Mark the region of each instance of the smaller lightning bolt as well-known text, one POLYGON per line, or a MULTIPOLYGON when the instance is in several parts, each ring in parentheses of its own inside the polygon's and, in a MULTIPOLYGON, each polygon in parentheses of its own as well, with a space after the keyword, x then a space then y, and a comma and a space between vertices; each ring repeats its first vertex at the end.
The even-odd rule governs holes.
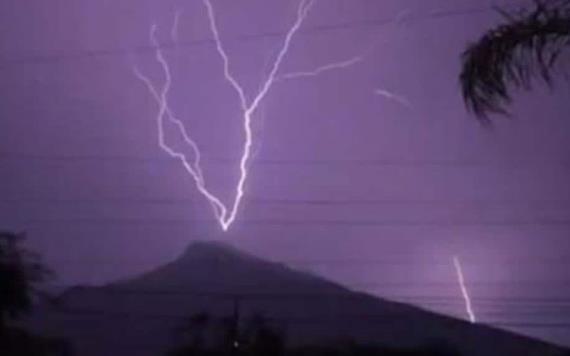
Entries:
POLYGON ((461 264, 459 257, 453 255, 453 261, 457 275, 458 281, 465 304, 465 309, 471 323, 476 323, 476 317, 472 307, 470 295, 469 294, 465 282, 461 264))
POLYGON ((412 109, 412 105, 410 101, 405 97, 391 92, 385 89, 384 89, 379 88, 374 90, 374 94, 381 96, 389 100, 391 100, 396 102, 410 109, 412 109))
POLYGON ((168 103, 168 96, 172 81, 172 77, 169 66, 160 48, 156 35, 157 26, 153 24, 150 34, 151 42, 156 47, 155 57, 160 64, 163 70, 165 78, 165 82, 160 91, 156 88, 148 77, 144 75, 136 68, 134 68, 135 75, 142 81, 143 81, 159 106, 159 112, 157 116, 158 142, 160 148, 172 157, 178 159, 189 174, 194 178, 197 188, 202 194, 208 198, 214 210, 215 214, 219 217, 224 214, 225 208, 221 201, 207 190, 202 172, 200 166, 200 152, 196 143, 192 140, 187 132, 183 123, 175 117, 168 103), (192 162, 187 159, 186 155, 173 149, 167 144, 164 131, 165 119, 176 126, 181 134, 183 139, 192 149, 195 158, 192 162))
MULTIPOLYGON (((277 81, 307 77, 315 77, 325 72, 341 69, 346 69, 364 61, 369 54, 375 51, 378 46, 384 42, 384 41, 375 40, 372 44, 359 55, 343 60, 326 64, 323 65, 312 70, 291 72, 279 75, 274 79, 277 81)), ((393 21, 396 25, 402 24, 407 20, 411 12, 409 9, 405 9, 396 16, 393 21)), ((405 102, 409 105, 406 99, 402 98, 405 102)), ((389 94, 391 93, 385 91, 383 92, 389 94)), ((396 97, 396 94, 391 96, 396 97)))
POLYGON ((171 29, 171 38, 176 45, 178 42, 178 31, 181 14, 181 11, 176 11, 175 13, 173 25, 171 29))
POLYGON ((364 59, 364 56, 358 56, 342 61, 327 64, 310 71, 303 71, 287 73, 279 76, 276 79, 276 81, 280 81, 284 80, 300 78, 305 77, 313 77, 318 76, 324 72, 340 69, 344 69, 352 66, 360 62, 364 59))

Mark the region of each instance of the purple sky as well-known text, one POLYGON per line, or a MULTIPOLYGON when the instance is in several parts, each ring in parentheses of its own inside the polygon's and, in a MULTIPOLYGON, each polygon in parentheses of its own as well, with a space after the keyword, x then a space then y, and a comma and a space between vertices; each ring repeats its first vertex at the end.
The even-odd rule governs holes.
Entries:
MULTIPOLYGON (((205 9, 201 1, 128 0, 78 1, 0 1, 0 227, 27 230, 31 245, 42 252, 63 283, 99 283, 137 273, 170 260, 194 239, 223 239, 250 252, 310 270, 354 287, 465 318, 451 256, 460 255, 479 319, 483 322, 531 323, 513 329, 570 345, 569 328, 541 329, 536 324, 570 322, 570 303, 554 304, 554 300, 570 298, 570 188, 568 88, 562 81, 553 92, 540 86, 530 93, 519 93, 512 108, 514 120, 499 118, 493 131, 484 130, 465 112, 457 82, 460 52, 499 18, 490 8, 498 2, 471 0, 329 0, 316 3, 283 63, 283 72, 306 70, 363 53, 374 44, 364 61, 350 68, 276 84, 256 118, 256 152, 244 202, 237 221, 228 234, 221 233, 210 208, 178 163, 170 159, 156 146, 156 104, 132 71, 134 64, 157 81, 163 78, 147 42, 150 24, 157 23, 161 40, 166 43, 175 11, 180 11, 180 46, 165 50, 175 76, 171 104, 203 149, 205 175, 217 194, 229 200, 237 179, 237 162, 243 138, 237 97, 222 77, 222 64, 211 41, 205 9), (405 98, 409 106, 374 93, 384 89, 405 98), (446 297, 444 305, 429 302, 433 296, 446 297)), ((232 62, 232 70, 250 93, 257 88, 267 65, 295 16, 297 1, 219 1, 214 1, 221 33, 232 62)))

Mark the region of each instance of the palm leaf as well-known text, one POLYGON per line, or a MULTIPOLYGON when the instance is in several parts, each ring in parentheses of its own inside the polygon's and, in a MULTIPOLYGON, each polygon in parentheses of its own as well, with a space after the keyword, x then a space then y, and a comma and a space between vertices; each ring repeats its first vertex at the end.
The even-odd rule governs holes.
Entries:
POLYGON ((463 95, 467 108, 471 111, 484 123, 488 123, 488 113, 509 114, 505 108, 511 101, 511 90, 521 88, 529 90, 534 79, 538 77, 550 85, 554 68, 562 52, 570 43, 570 0, 536 0, 532 9, 521 9, 515 12, 500 10, 506 22, 487 32, 476 43, 469 45, 462 56, 462 71, 460 77, 463 95))

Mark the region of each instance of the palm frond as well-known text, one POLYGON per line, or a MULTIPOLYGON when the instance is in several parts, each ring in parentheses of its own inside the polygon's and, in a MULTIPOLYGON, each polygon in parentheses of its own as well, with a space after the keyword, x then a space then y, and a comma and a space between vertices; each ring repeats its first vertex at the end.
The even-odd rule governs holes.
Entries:
POLYGON ((484 123, 488 123, 488 113, 509 114, 505 107, 511 102, 511 88, 530 89, 534 79, 539 78, 550 85, 552 81, 552 71, 562 52, 570 43, 570 0, 536 0, 532 9, 523 8, 515 12, 500 10, 506 22, 484 34, 481 39, 468 47, 462 56, 462 71, 460 77, 462 92, 467 108, 471 111, 484 123))

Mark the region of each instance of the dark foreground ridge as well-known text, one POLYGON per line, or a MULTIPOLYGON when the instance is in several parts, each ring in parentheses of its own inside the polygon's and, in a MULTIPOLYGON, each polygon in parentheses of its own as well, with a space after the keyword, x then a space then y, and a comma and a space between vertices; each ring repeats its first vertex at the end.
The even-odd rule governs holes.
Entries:
MULTIPOLYGON (((386 300, 352 290, 313 275, 297 271, 280 264, 266 261, 219 242, 197 242, 191 244, 178 259, 141 275, 99 287, 75 287, 68 290, 54 303, 44 306, 33 319, 33 326, 44 334, 64 337, 71 343, 78 356, 125 355, 153 356, 164 355, 174 347, 188 342, 188 334, 181 331, 189 321, 194 322, 194 338, 197 322, 204 319, 220 321, 220 327, 210 334, 220 334, 219 330, 225 330, 224 337, 240 338, 248 329, 249 321, 262 319, 283 337, 287 346, 315 345, 322 346, 346 345, 351 342, 366 345, 372 344, 391 349, 414 349, 430 345, 442 345, 457 352, 449 355, 475 356, 508 355, 541 356, 563 356, 567 352, 559 347, 484 325, 474 324, 429 312, 416 307, 386 300)), ((200 335, 206 339, 216 337, 200 335)))

